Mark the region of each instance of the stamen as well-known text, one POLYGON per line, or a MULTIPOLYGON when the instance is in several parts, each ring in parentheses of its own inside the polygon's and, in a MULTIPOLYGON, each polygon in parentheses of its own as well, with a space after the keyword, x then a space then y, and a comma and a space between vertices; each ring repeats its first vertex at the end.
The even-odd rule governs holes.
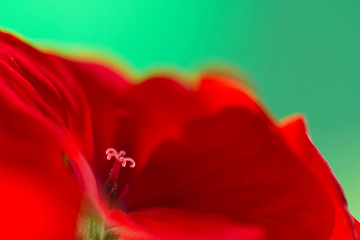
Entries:
POLYGON ((106 184, 110 191, 109 192, 107 198, 116 190, 117 180, 119 171, 121 166, 124 167, 126 166, 126 162, 131 162, 130 168, 134 168, 136 164, 134 160, 131 158, 125 157, 126 153, 126 152, 122 150, 118 152, 113 148, 108 148, 106 151, 108 161, 109 160, 114 157, 115 159, 114 164, 112 168, 108 179, 106 183, 106 184))
POLYGON ((105 199, 108 199, 115 190, 115 189, 116 188, 112 187, 107 195, 106 195, 105 199))

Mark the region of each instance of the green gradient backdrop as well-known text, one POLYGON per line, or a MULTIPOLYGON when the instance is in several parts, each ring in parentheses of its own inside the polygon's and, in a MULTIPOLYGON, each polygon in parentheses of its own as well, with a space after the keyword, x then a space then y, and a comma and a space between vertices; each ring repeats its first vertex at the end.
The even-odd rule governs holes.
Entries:
POLYGON ((301 112, 307 117, 314 142, 329 162, 344 188, 351 210, 355 216, 360 217, 360 173, 360 52, 360 0, 328 1, 269 1, 242 0, 234 1, 218 1, 214 0, 194 1, 159 1, 141 0, 111 1, 67 1, 63 0, 51 1, 22 1, 10 0, 0 2, 0 26, 17 32, 34 42, 52 41, 58 44, 74 44, 90 46, 116 54, 134 69, 143 73, 154 67, 170 65, 187 72, 196 70, 198 66, 211 60, 223 61, 247 72, 256 84, 259 94, 274 114, 280 118, 296 112, 301 112))

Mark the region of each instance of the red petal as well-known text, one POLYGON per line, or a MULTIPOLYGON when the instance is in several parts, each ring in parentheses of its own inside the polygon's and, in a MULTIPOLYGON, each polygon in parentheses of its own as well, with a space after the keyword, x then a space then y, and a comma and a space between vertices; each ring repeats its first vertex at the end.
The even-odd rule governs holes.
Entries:
POLYGON ((290 148, 308 168, 317 179, 326 193, 333 203, 335 211, 335 221, 333 233, 331 239, 357 239, 357 235, 354 231, 353 219, 347 208, 347 203, 342 188, 334 175, 325 159, 324 159, 320 153, 312 143, 308 136, 304 121, 302 117, 296 117, 286 119, 283 123, 282 131, 290 148))
POLYGON ((138 161, 137 165, 137 169, 141 169, 151 151, 168 138, 176 138, 180 133, 182 126, 196 119, 207 116, 211 116, 216 113, 226 108, 234 106, 243 107, 260 115, 266 119, 267 117, 261 108, 247 93, 243 92, 244 88, 240 89, 234 82, 224 76, 216 75, 208 75, 204 74, 200 79, 200 85, 198 89, 193 87, 186 87, 175 81, 178 77, 169 75, 156 75, 147 79, 143 83, 131 87, 125 92, 122 99, 124 108, 131 120, 122 123, 120 117, 118 124, 123 126, 117 132, 119 133, 115 144, 122 146, 126 149, 130 147, 130 151, 138 161), (124 129, 132 129, 130 133, 124 129))
MULTIPOLYGON (((68 61, 56 56, 42 52, 21 41, 17 38, 7 34, 0 32, 0 65, 2 90, 8 94, 12 95, 11 101, 22 105, 28 111, 34 112, 47 121, 51 122, 64 132, 70 132, 79 147, 88 158, 92 158, 93 154, 93 132, 91 115, 87 96, 82 86, 83 82, 76 78, 76 73, 68 66, 68 61)), ((97 76, 97 80, 101 83, 101 77, 97 76)), ((72 63, 70 65, 78 66, 78 63, 72 63)), ((97 71, 94 66, 92 71, 97 71)))
MULTIPOLYGON (((40 131, 50 131, 56 136, 58 143, 61 142, 61 151, 68 155, 71 153, 71 160, 75 161, 83 167, 77 167, 78 174, 82 182, 86 184, 89 191, 96 192, 96 185, 91 172, 82 156, 85 155, 88 159, 92 159, 94 151, 93 146, 93 137, 92 120, 88 100, 88 96, 84 90, 82 84, 82 80, 77 79, 77 75, 76 69, 85 64, 72 62, 63 59, 59 57, 44 53, 28 45, 17 38, 7 34, 0 32, 0 69, 1 73, 0 80, 0 96, 6 109, 2 113, 4 117, 3 121, 7 121, 11 125, 22 125, 24 120, 9 116, 6 111, 11 111, 15 109, 21 113, 30 116, 38 121, 38 125, 34 129, 40 131), (88 178, 84 181, 84 176, 88 178)), ((87 69, 88 73, 97 72, 96 78, 100 83, 101 76, 107 78, 106 71, 101 70, 106 68, 92 66, 87 69)), ((21 132, 14 132, 8 134, 15 139, 24 137, 21 132)), ((34 161, 37 159, 29 159, 29 161, 34 161)))
MULTIPOLYGON (((269 121, 263 111, 255 101, 246 93, 239 91, 239 86, 229 79, 224 76, 216 75, 205 75, 201 76, 201 83, 198 89, 189 86, 188 88, 173 80, 178 78, 170 75, 157 75, 147 79, 143 83, 128 88, 120 94, 118 106, 114 108, 117 113, 121 108, 126 115, 119 115, 111 119, 117 119, 116 131, 116 137, 112 146, 118 149, 123 149, 127 151, 128 155, 136 160, 137 166, 135 170, 129 169, 122 169, 120 175, 119 186, 126 184, 131 173, 135 171, 140 171, 145 164, 151 152, 165 140, 172 138, 176 138, 181 132, 182 127, 186 124, 196 119, 207 116, 211 116, 225 108, 232 106, 244 107, 259 114, 269 121)), ((103 172, 103 178, 106 179, 110 165, 108 165, 103 172)), ((103 154, 98 158, 103 160, 103 154)))
MULTIPOLYGON (((326 239, 331 236, 334 223, 336 207, 319 180, 302 160, 294 154, 285 141, 281 132, 269 119, 255 102, 245 94, 227 86, 211 88, 211 81, 207 81, 206 91, 199 93, 202 103, 208 103, 209 108, 198 108, 196 101, 190 110, 183 110, 182 105, 174 107, 181 111, 174 118, 182 114, 187 118, 190 111, 199 110, 198 119, 189 117, 188 124, 173 119, 167 108, 165 128, 174 122, 175 134, 166 133, 167 140, 154 150, 147 161, 142 172, 130 181, 130 190, 121 204, 128 211, 150 207, 164 207, 202 213, 221 214, 230 218, 235 222, 252 224, 265 228, 270 239, 326 239), (222 104, 212 105, 211 92, 216 96, 230 96, 231 101, 219 100, 222 104), (240 99, 236 100, 235 90, 239 92, 240 99)), ((159 129, 163 121, 146 114, 148 120, 159 129)), ((221 86, 220 82, 214 81, 214 86, 221 86)), ((181 98, 186 100, 184 106, 189 106, 186 98, 181 98)), ((170 99, 169 105, 175 101, 170 99)))
MULTIPOLYGON (((0 146, 1 189, 4 196, 0 201, 2 216, 1 225, 5 230, 0 235, 8 239, 72 239, 75 235, 76 221, 80 206, 81 196, 76 180, 66 168, 64 163, 63 154, 70 150, 71 157, 79 151, 77 145, 86 146, 89 134, 87 111, 81 91, 76 83, 64 68, 59 58, 42 53, 25 44, 16 38, 0 32, 0 72, 0 111, 2 116, 0 120, 0 146)), ((88 177, 86 184, 92 189, 96 188, 93 181, 88 177)), ((78 164, 87 164, 80 160, 78 164)), ((80 171, 83 179, 84 170, 80 171)))
MULTIPOLYGON (((47 128, 45 123, 30 115, 26 111, 22 111, 15 105, 8 103, 6 107, 0 104, 0 112, 4 115, 0 120, 0 190, 1 194, 0 203, 1 218, 0 223, 2 227, 1 235, 2 239, 73 239, 75 232, 76 221, 80 205, 81 196, 76 182, 66 168, 63 161, 61 144, 56 136, 47 128)), ((4 93, 0 92, 1 103, 4 98, 4 93)))
MULTIPOLYGON (((177 210, 156 208, 158 209, 146 209, 128 215, 129 218, 141 227, 137 229, 146 233, 151 236, 151 239, 174 240, 180 240, 184 239, 193 240, 213 240, 217 239, 230 240, 236 240, 240 239, 245 240, 260 240, 265 238, 262 230, 254 227, 236 224, 229 219, 223 216, 213 215, 201 215, 177 210)), ((137 238, 128 238, 132 240, 137 238)))
POLYGON ((359 221, 358 221, 354 218, 353 218, 355 226, 355 231, 356 229, 357 236, 360 236, 360 225, 359 221))
POLYGON ((60 178, 55 179, 45 174, 40 174, 34 171, 21 171, 18 169, 5 168, 2 166, 0 173, 0 179, 1 183, 0 188, 2 195, 0 202, 1 220, 0 222, 2 227, 1 235, 2 239, 32 239, 37 240, 44 239, 74 239, 76 222, 79 209, 80 201, 79 194, 74 193, 74 188, 64 184, 68 182, 60 178))

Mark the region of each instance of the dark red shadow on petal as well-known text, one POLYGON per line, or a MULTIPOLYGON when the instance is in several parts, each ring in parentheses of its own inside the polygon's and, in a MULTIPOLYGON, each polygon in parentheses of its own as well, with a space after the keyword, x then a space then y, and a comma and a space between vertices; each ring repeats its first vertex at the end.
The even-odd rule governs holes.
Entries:
POLYGON ((172 240, 180 240, 184 239, 193 240, 216 240, 220 239, 227 240, 265 240, 264 232, 259 228, 246 225, 240 225, 236 224, 227 218, 223 216, 207 214, 203 215, 179 210, 160 208, 156 208, 152 209, 146 209, 129 214, 127 217, 140 226, 138 229, 149 234, 153 239, 172 240))
POLYGON ((165 142, 153 152, 142 172, 130 182, 130 190, 122 202, 122 206, 128 213, 139 209, 155 207, 179 209, 197 213, 221 214, 240 224, 250 224, 264 228, 270 239, 325 239, 330 238, 334 223, 334 207, 331 199, 327 196, 318 180, 300 160, 291 152, 274 125, 243 108, 229 108, 212 117, 198 120, 186 126, 182 136, 174 140, 170 140, 165 142))
MULTIPOLYGON (((164 141, 170 138, 177 138, 181 133, 183 126, 199 118, 213 115, 228 107, 243 107, 260 116, 266 121, 271 122, 265 113, 255 101, 250 96, 245 87, 238 85, 233 79, 229 79, 223 76, 205 74, 201 76, 198 88, 188 88, 177 82, 175 77, 170 75, 156 75, 149 78, 141 84, 128 88, 120 98, 124 109, 127 109, 128 116, 117 116, 116 137, 114 144, 115 148, 127 150, 129 156, 133 157, 136 161, 137 165, 135 169, 121 169, 118 185, 123 187, 128 183, 135 172, 140 171, 145 166, 150 154, 164 141)), ((106 178, 109 172, 104 172, 106 178)))

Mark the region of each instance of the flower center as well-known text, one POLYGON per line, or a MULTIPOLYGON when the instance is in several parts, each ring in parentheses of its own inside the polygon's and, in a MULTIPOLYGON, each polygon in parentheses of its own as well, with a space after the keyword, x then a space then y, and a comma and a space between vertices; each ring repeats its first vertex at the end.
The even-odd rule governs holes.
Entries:
POLYGON ((114 148, 108 148, 106 151, 107 159, 110 160, 115 157, 115 160, 113 166, 111 170, 108 178, 105 184, 105 190, 107 195, 106 197, 107 199, 115 195, 117 188, 117 181, 120 169, 122 165, 122 167, 126 167, 126 162, 131 162, 130 168, 134 168, 136 164, 134 160, 132 158, 126 157, 125 158, 126 152, 122 150, 121 149, 118 153, 114 148))
MULTIPOLYGON (((79 217, 77 225, 78 235, 80 239, 87 240, 114 240, 119 239, 126 233, 124 229, 116 227, 112 228, 107 222, 103 215, 98 212, 94 209, 90 203, 89 205, 85 204, 82 209, 79 217)), ((104 186, 104 194, 107 201, 108 207, 112 208, 115 202, 115 198, 117 187, 117 183, 119 171, 121 167, 126 167, 127 162, 131 162, 130 167, 134 168, 136 164, 132 158, 125 157, 126 152, 122 150, 118 152, 113 148, 108 148, 106 151, 107 159, 110 160, 115 157, 115 159, 108 178, 104 186)), ((120 195, 120 197, 128 191, 128 185, 126 185, 120 195)), ((64 158, 65 165, 67 166, 67 158, 64 158)))

